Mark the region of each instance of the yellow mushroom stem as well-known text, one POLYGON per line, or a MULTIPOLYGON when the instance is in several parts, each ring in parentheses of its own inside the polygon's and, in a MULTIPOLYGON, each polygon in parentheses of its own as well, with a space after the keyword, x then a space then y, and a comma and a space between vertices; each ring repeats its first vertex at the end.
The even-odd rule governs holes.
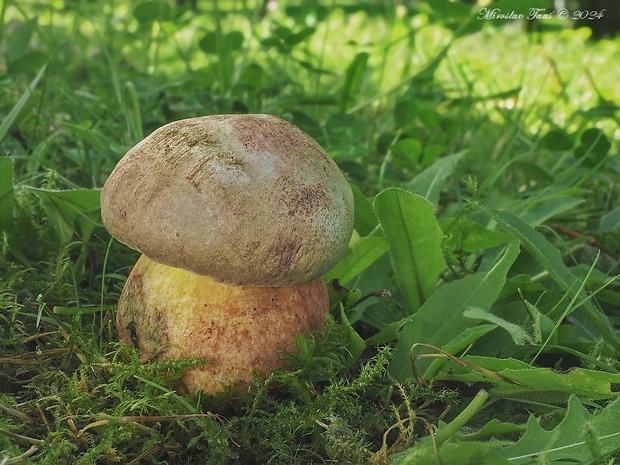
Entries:
POLYGON ((208 277, 158 263, 142 255, 132 270, 119 299, 116 324, 120 339, 124 344, 137 346, 141 360, 175 360, 185 358, 204 358, 204 364, 190 368, 183 374, 181 390, 194 393, 200 391, 209 395, 216 394, 232 387, 237 393, 253 384, 254 375, 264 376, 283 364, 281 351, 294 351, 294 339, 298 332, 307 333, 323 328, 328 307, 327 289, 321 278, 305 283, 284 287, 266 287, 232 286, 217 282, 208 277))

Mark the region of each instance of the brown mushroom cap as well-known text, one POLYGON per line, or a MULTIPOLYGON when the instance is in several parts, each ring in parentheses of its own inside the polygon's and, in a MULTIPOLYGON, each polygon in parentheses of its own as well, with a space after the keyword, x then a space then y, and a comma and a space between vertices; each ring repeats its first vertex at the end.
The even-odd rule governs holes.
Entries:
POLYGON ((353 226, 353 196, 349 185, 335 163, 310 136, 286 121, 270 115, 216 115, 176 121, 160 128, 134 147, 121 159, 103 187, 101 194, 101 217, 107 230, 121 242, 162 264, 187 270, 229 284, 259 286, 281 286, 313 280, 334 266, 347 249, 353 226))

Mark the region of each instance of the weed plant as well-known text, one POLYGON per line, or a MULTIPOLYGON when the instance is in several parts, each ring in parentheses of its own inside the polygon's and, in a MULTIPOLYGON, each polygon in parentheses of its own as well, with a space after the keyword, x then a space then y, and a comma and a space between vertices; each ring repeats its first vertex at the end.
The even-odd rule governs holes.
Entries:
MULTIPOLYGON (((618 39, 589 40, 589 30, 548 19, 527 32, 525 23, 479 20, 476 6, 442 0, 423 2, 290 2, 134 0, 130 2, 21 2, 5 0, 0 8, 0 149, 0 464, 320 464, 471 464, 614 463, 620 449, 620 400, 618 263, 620 219, 618 145, 618 39), (119 344, 114 326, 116 301, 137 254, 110 238, 99 218, 99 190, 121 155, 155 128, 181 118, 229 112, 267 112, 290 120, 317 139, 345 173, 355 193, 355 232, 348 254, 324 277, 330 288, 331 312, 325 331, 296 338, 297 351, 282 355, 288 363, 244 395, 207 398, 181 395, 170 388, 184 369, 205 361, 191 359, 140 364, 136 350, 119 344)), ((505 0, 505 10, 524 8, 520 2, 505 0)))

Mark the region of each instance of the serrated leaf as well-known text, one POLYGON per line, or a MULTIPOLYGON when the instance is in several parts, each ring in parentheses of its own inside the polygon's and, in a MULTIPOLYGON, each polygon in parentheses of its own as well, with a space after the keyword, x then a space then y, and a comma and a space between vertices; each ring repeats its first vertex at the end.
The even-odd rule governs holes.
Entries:
POLYGON ((595 463, 620 450, 620 400, 616 400, 599 413, 594 415, 588 412, 580 403, 574 395, 569 400, 566 416, 559 425, 552 430, 548 431, 542 428, 536 419, 532 416, 528 419, 526 432, 515 444, 497 451, 499 455, 507 459, 512 463, 522 465, 533 463, 551 463, 566 460, 572 462, 596 461, 595 463))
POLYGON ((413 314, 435 291, 439 275, 447 266, 441 250, 442 233, 435 218, 432 204, 427 200, 419 196, 403 190, 392 188, 378 194, 374 203, 374 209, 390 246, 390 255, 397 281, 408 311, 413 314))
POLYGON ((620 374, 577 368, 564 372, 560 372, 547 368, 533 367, 526 363, 516 359, 475 356, 467 356, 462 358, 466 366, 447 360, 436 373, 433 379, 437 381, 458 381, 466 383, 490 383, 495 386, 487 389, 492 396, 501 398, 522 399, 533 400, 538 402, 563 403, 572 395, 584 400, 601 400, 615 398, 620 395, 620 374), (489 373, 495 374, 490 377, 489 373))

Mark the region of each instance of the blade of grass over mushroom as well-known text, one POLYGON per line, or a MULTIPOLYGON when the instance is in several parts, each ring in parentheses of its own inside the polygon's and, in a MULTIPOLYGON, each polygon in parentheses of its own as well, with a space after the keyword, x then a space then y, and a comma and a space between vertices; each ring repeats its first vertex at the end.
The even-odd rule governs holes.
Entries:
POLYGON ((620 337, 612 328, 608 319, 581 290, 580 281, 567 267, 562 260, 559 250, 550 243, 545 237, 519 218, 511 213, 490 209, 482 205, 478 205, 479 208, 513 234, 556 282, 570 297, 579 296, 580 300, 571 311, 579 307, 583 309, 584 313, 604 338, 605 342, 615 348, 615 350, 620 350, 620 337))
MULTIPOLYGON (((512 242, 505 250, 502 256, 488 273, 477 273, 443 285, 432 296, 416 313, 403 321, 401 333, 395 347, 393 361, 390 367, 391 374, 398 380, 405 380, 412 375, 411 363, 416 363, 419 373, 424 373, 431 363, 429 359, 410 360, 410 350, 414 343, 424 343, 443 348, 471 328, 477 326, 480 320, 465 316, 465 309, 475 307, 488 311, 499 295, 506 281, 506 275, 519 254, 518 242, 512 242)), ((428 353, 428 349, 420 349, 416 354, 428 353)))
POLYGON ((427 200, 419 196, 400 189, 390 188, 377 195, 374 204, 374 208, 390 247, 390 255, 397 281, 408 311, 412 314, 426 302, 436 289, 438 276, 447 266, 441 250, 442 233, 435 218, 432 204, 427 200))

